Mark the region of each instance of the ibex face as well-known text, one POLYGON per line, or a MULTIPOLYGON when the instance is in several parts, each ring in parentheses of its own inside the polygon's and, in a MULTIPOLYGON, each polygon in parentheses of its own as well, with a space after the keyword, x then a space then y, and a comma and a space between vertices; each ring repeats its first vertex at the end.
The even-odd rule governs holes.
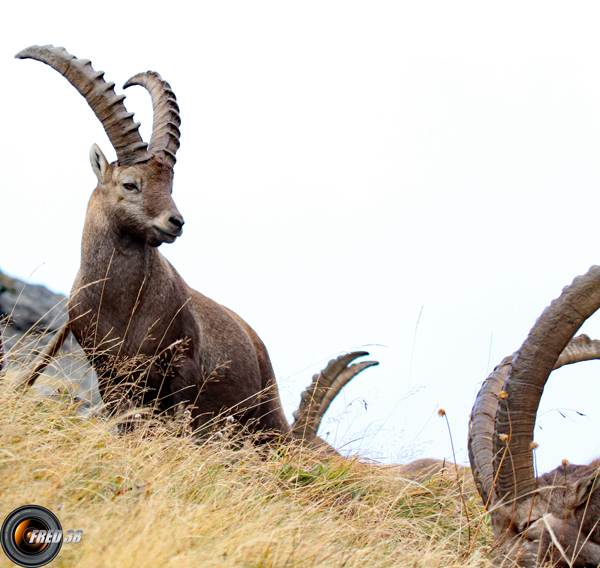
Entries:
POLYGON ((156 247, 165 242, 171 243, 182 234, 184 221, 172 198, 173 168, 158 158, 153 158, 146 162, 128 166, 120 166, 116 164, 109 164, 99 147, 94 144, 89 152, 92 168, 98 179, 98 185, 92 198, 93 207, 101 210, 120 230, 122 234, 136 240, 142 240, 151 246, 156 247))

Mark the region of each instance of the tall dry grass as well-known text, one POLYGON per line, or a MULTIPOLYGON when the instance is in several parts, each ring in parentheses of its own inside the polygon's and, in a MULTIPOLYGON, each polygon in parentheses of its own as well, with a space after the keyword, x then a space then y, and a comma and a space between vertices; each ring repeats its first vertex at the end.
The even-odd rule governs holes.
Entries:
MULTIPOLYGON (((455 478, 441 475, 419 484, 402 478, 396 468, 341 458, 327 459, 300 447, 259 448, 241 441, 196 444, 190 437, 176 435, 174 423, 147 419, 131 432, 116 435, 115 421, 100 417, 91 420, 78 417, 73 399, 66 395, 60 400, 40 398, 34 391, 17 392, 7 386, 10 376, 0 386, 0 518, 25 503, 46 506, 58 516, 64 529, 83 529, 84 535, 80 544, 65 544, 51 567, 242 567, 246 568, 293 567, 487 566, 492 535, 475 492, 466 489, 464 505, 459 497, 455 478)), ((4 555, 0 554, 0 566, 13 566, 4 555)))

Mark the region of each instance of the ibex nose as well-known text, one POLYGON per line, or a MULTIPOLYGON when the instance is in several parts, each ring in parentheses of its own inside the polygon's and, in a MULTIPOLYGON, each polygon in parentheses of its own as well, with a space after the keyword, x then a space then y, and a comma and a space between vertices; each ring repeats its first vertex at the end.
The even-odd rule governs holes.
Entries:
POLYGON ((174 215, 169 218, 169 222, 178 230, 181 230, 183 226, 185 223, 184 219, 179 215, 174 215))

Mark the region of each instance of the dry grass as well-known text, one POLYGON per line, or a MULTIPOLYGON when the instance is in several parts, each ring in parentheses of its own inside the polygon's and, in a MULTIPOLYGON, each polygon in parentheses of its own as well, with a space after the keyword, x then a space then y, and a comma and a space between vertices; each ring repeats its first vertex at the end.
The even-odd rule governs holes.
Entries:
MULTIPOLYGON (((226 443, 195 444, 190 438, 176 436, 171 425, 154 420, 145 422, 132 432, 116 436, 114 423, 101 417, 90 421, 76 417, 71 400, 41 400, 32 393, 18 393, 4 385, 0 390, 0 518, 25 503, 49 507, 59 518, 64 529, 83 529, 84 535, 80 544, 65 544, 52 566, 124 567, 294 567, 487 566, 492 534, 474 493, 467 493, 468 526, 454 480, 442 475, 420 484, 399 478, 396 469, 341 458, 325 460, 305 449, 291 446, 260 450, 247 444, 239 450, 226 443)), ((0 566, 13 566, 2 554, 0 566)))

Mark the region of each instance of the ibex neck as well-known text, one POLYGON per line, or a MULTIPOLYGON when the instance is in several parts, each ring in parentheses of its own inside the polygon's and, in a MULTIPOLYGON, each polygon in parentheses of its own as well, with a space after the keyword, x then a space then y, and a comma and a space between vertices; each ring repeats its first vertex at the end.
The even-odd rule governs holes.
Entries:
POLYGON ((151 273, 160 263, 161 256, 156 247, 152 247, 141 241, 124 234, 108 221, 107 216, 97 211, 88 212, 84 228, 82 242, 80 275, 86 283, 107 278, 114 279, 126 274, 128 282, 141 281, 151 273))

